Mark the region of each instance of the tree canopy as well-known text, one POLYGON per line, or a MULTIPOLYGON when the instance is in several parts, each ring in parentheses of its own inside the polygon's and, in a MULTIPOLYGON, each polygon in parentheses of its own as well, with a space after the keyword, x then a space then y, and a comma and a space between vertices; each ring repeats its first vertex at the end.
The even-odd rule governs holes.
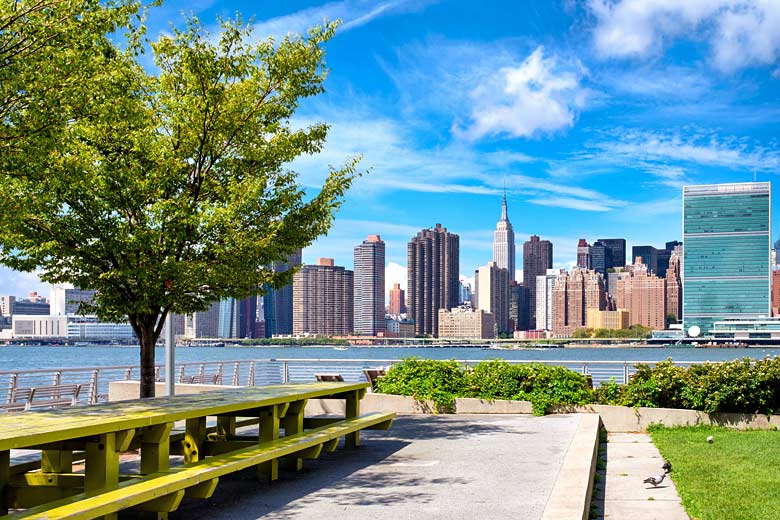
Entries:
POLYGON ((107 320, 129 320, 141 344, 142 397, 154 395, 154 348, 168 313, 192 313, 226 297, 244 297, 260 293, 265 285, 278 287, 289 282, 293 272, 274 273, 269 267, 326 232, 355 174, 356 158, 339 168, 332 168, 318 193, 307 195, 288 166, 297 156, 320 152, 327 136, 326 123, 295 129, 290 120, 302 99, 322 93, 325 76, 323 44, 335 33, 335 23, 311 29, 308 35, 256 42, 251 39, 251 27, 237 20, 223 22, 218 37, 211 36, 196 18, 151 44, 157 71, 151 74, 138 63, 142 28, 139 3, 51 0, 40 10, 35 0, 3 3, 0 53, 24 36, 13 22, 13 11, 26 8, 30 13, 23 26, 32 26, 27 51, 9 55, 0 67, 3 116, 0 143, 0 262, 20 271, 39 270, 42 280, 98 290, 90 311, 107 320), (55 38, 47 32, 54 22, 63 27, 55 38), (124 39, 116 37, 120 27, 128 29, 124 39), (4 85, 16 73, 12 87, 4 85))

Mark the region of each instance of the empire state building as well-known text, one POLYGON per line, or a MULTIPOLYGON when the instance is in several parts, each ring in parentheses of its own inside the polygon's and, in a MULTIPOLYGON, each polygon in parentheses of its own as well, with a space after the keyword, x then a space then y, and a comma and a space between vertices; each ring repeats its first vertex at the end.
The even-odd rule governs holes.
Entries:
POLYGON ((507 210, 506 193, 504 192, 501 215, 494 232, 493 255, 493 260, 499 268, 506 268, 509 273, 509 281, 515 281, 515 240, 512 225, 508 219, 507 210))

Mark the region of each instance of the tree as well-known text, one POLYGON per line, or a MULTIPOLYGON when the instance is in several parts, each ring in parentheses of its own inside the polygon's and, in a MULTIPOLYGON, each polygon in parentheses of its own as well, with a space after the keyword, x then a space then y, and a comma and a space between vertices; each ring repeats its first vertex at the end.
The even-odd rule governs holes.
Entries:
MULTIPOLYGON (((19 104, 3 122, 8 139, 0 166, 0 262, 20 271, 39 270, 42 280, 97 290, 93 305, 82 308, 104 320, 129 321, 140 343, 141 397, 154 396, 154 347, 170 312, 182 314, 204 310, 213 302, 229 297, 240 298, 260 293, 265 285, 278 287, 290 282, 294 271, 276 273, 267 268, 326 232, 355 174, 356 158, 337 170, 332 167, 319 192, 308 196, 286 165, 301 155, 320 152, 328 132, 325 123, 295 130, 289 121, 302 99, 322 92, 325 77, 323 44, 334 34, 335 23, 312 29, 308 35, 250 44, 251 29, 237 20, 223 23, 219 37, 214 40, 195 18, 182 29, 152 44, 158 75, 148 74, 138 63, 140 27, 132 28, 123 48, 96 30, 96 44, 75 54, 74 76, 86 80, 86 87, 71 89, 64 116, 56 113, 56 96, 42 84, 47 79, 31 76, 29 90, 37 95, 43 120, 48 114, 57 121, 46 132, 39 132, 19 104), (87 79, 82 72, 96 67, 103 72, 87 79), (44 153, 36 153, 36 142, 42 141, 44 153)), ((22 60, 39 61, 50 49, 46 47, 22 60)))

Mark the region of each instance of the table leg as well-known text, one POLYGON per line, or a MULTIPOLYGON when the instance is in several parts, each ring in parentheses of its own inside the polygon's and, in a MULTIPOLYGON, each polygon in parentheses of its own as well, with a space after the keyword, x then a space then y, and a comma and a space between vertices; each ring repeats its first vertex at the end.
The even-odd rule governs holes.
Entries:
MULTIPOLYGON (((345 415, 345 419, 355 418, 359 416, 360 412, 360 403, 361 393, 358 391, 348 393, 346 398, 345 415)), ((351 448, 358 447, 360 444, 360 433, 359 430, 345 436, 346 447, 351 448)))
MULTIPOLYGON (((112 432, 99 435, 97 442, 86 442, 86 459, 84 484, 87 497, 118 488, 119 470, 119 456, 116 450, 116 434, 112 432)), ((103 516, 107 520, 116 520, 117 513, 103 516)))
MULTIPOLYGON (((280 423, 278 406, 274 405, 263 409, 259 412, 259 443, 266 441, 277 440, 279 436, 280 423)), ((276 459, 258 465, 258 480, 266 479, 273 481, 278 480, 278 460, 276 459)))
POLYGON ((169 468, 169 461, 170 441, 169 434, 174 424, 168 423, 153 426, 143 430, 140 447, 141 462, 140 469, 140 473, 144 475, 158 472, 169 468))
MULTIPOLYGON (((285 429, 285 436, 288 436, 303 432, 304 411, 307 400, 302 400, 291 403, 286 413, 285 417, 280 420, 281 427, 285 429)), ((303 466, 303 458, 293 458, 287 460, 285 467, 299 472, 303 466)))
POLYGON ((185 463, 196 462, 204 457, 201 451, 207 437, 206 428, 206 417, 198 417, 200 418, 187 419, 185 427, 184 454, 185 463))
POLYGON ((0 515, 6 515, 8 512, 8 506, 5 501, 5 495, 6 497, 5 489, 10 481, 10 450, 0 451, 0 515))
POLYGON ((41 455, 41 471, 44 473, 72 473, 73 455, 73 451, 49 450, 42 450, 41 455))
POLYGON ((234 436, 236 432, 236 417, 232 416, 217 416, 217 437, 224 438, 230 436, 234 436))

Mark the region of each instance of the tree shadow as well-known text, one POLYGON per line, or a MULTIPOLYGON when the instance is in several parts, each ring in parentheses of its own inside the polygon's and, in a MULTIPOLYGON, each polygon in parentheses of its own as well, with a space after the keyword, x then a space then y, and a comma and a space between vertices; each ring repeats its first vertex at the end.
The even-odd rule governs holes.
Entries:
POLYGON ((605 508, 605 497, 608 449, 609 443, 605 441, 599 443, 597 463, 592 494, 591 499, 589 515, 589 520, 604 520, 605 508))

